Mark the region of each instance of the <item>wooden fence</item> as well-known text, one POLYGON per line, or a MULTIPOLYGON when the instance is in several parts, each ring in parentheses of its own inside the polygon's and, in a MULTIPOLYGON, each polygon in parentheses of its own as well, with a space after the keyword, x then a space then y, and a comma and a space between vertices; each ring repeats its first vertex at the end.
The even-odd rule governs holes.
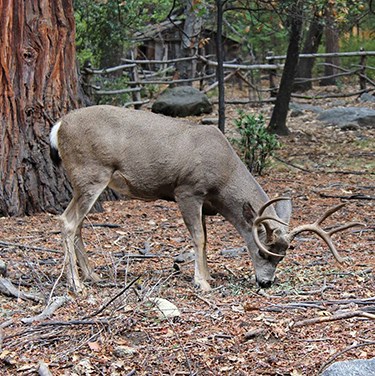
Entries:
MULTIPOLYGON (((123 59, 124 64, 114 67, 103 69, 94 69, 85 66, 82 70, 82 79, 85 92, 91 97, 112 96, 128 93, 132 94, 132 100, 122 104, 126 106, 132 105, 138 108, 150 99, 141 99, 141 89, 150 85, 161 85, 168 86, 197 82, 200 90, 206 93, 216 88, 218 84, 216 80, 216 68, 218 63, 207 56, 198 56, 169 60, 147 60, 123 59), (194 77, 183 79, 177 78, 175 65, 182 61, 189 61, 194 62, 197 68, 194 77), (124 75, 127 77, 124 87, 119 89, 106 89, 94 82, 98 81, 94 76, 111 77, 109 81, 124 75)), ((287 56, 276 56, 270 54, 266 57, 267 63, 263 64, 245 64, 232 61, 224 63, 225 75, 225 81, 230 81, 241 86, 246 85, 249 91, 249 98, 238 100, 226 100, 226 103, 234 103, 239 104, 273 102, 277 94, 279 78, 284 65, 281 63, 287 56)), ((375 90, 375 81, 366 75, 366 71, 375 70, 374 67, 366 65, 368 56, 375 56, 375 51, 360 51, 356 52, 309 54, 300 54, 300 59, 308 58, 347 57, 359 57, 358 65, 352 65, 350 69, 330 64, 339 73, 329 76, 317 77, 305 79, 297 78, 295 82, 313 82, 328 78, 335 78, 352 76, 356 75, 358 78, 359 90, 351 93, 324 95, 311 97, 306 95, 294 93, 292 97, 311 99, 324 99, 330 97, 342 97, 355 96, 365 92, 375 90)), ((329 63, 320 63, 321 66, 329 63)))

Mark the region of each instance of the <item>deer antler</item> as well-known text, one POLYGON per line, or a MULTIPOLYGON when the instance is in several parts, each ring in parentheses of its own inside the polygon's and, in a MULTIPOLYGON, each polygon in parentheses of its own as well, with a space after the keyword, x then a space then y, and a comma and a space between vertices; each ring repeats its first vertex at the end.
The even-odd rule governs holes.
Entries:
MULTIPOLYGON (((284 255, 277 254, 270 251, 262 244, 259 238, 258 232, 260 224, 266 220, 270 220, 275 221, 285 226, 288 226, 288 224, 284 222, 277 217, 269 215, 263 216, 265 209, 269 206, 278 201, 285 200, 291 200, 287 197, 279 197, 268 201, 258 210, 257 216, 253 222, 252 229, 253 238, 258 248, 268 255, 278 257, 284 257, 284 255)), ((267 229, 266 223, 262 223, 267 229)))
POLYGON ((340 256, 331 238, 333 234, 347 229, 352 227, 359 226, 366 226, 363 224, 358 222, 354 222, 348 223, 330 230, 326 231, 320 226, 323 221, 346 205, 347 204, 343 203, 329 209, 317 220, 314 223, 305 225, 298 226, 288 233, 288 237, 289 241, 292 241, 296 235, 302 232, 307 231, 311 231, 318 235, 328 246, 336 259, 339 263, 343 263, 344 259, 340 256))
MULTIPOLYGON (((297 234, 306 231, 310 231, 316 234, 327 244, 335 258, 339 263, 343 263, 344 259, 339 254, 331 238, 332 235, 338 232, 343 231, 349 228, 357 226, 365 226, 364 224, 357 222, 348 223, 330 230, 326 231, 320 226, 326 219, 346 205, 345 202, 329 209, 317 220, 313 223, 299 226, 290 231, 286 236, 287 241, 290 242, 294 239, 297 234)), ((290 200, 286 197, 281 197, 267 201, 259 210, 257 216, 253 223, 252 232, 254 240, 259 249, 270 256, 283 257, 283 255, 277 254, 270 251, 262 244, 259 238, 258 231, 260 224, 263 224, 267 228, 267 224, 262 222, 269 220, 275 221, 288 227, 288 224, 280 220, 278 217, 269 215, 263 216, 263 212, 267 207, 276 202, 282 200, 290 200)))

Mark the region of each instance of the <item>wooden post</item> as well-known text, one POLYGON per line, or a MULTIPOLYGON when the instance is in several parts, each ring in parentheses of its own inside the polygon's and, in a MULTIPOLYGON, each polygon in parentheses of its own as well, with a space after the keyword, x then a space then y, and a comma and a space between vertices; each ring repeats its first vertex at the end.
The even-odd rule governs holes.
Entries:
MULTIPOLYGON (((366 66, 366 60, 367 56, 365 55, 361 55, 360 58, 360 66, 359 75, 360 73, 359 80, 360 90, 365 90, 366 88, 366 80, 364 76, 365 76, 366 66)), ((364 49, 362 46, 360 49, 361 52, 365 50, 364 49)))
MULTIPOLYGON (((274 98, 278 95, 277 94, 276 77, 277 73, 276 69, 271 69, 269 72, 269 83, 270 95, 273 99, 274 98)), ((275 55, 274 54, 273 51, 269 51, 267 54, 268 57, 270 57, 269 60, 269 64, 275 64, 275 60, 271 57, 275 55)))
MULTIPOLYGON (((134 108, 135 109, 140 109, 142 105, 142 100, 140 91, 135 91, 133 92, 132 93, 132 99, 134 103, 135 101, 134 108)), ((139 81, 139 77, 137 68, 137 64, 134 65, 136 66, 132 69, 131 73, 132 79, 134 82, 138 82, 139 81)), ((131 53, 131 57, 134 61, 135 60, 134 51, 132 51, 131 53)), ((138 84, 130 85, 130 87, 132 87, 136 88, 138 84)))

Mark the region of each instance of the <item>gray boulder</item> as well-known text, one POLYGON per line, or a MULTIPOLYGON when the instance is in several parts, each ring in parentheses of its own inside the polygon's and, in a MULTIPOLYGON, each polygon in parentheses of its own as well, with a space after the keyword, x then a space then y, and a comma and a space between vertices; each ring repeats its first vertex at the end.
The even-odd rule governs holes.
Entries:
POLYGON ((347 361, 337 362, 333 364, 324 371, 320 376, 375 376, 375 358, 367 360, 351 360, 347 361))
POLYGON ((367 108, 357 107, 339 107, 324 111, 318 116, 318 120, 328 124, 335 125, 343 129, 349 129, 357 127, 364 127, 375 128, 375 110, 367 108))
POLYGON ((363 93, 360 97, 360 101, 363 102, 368 102, 375 103, 375 95, 368 93, 363 93))
POLYGON ((290 102, 289 107, 289 109, 296 113, 301 114, 305 111, 308 111, 316 113, 322 113, 324 110, 320 107, 307 104, 298 103, 294 102, 290 102))
POLYGON ((157 99, 154 103, 152 107, 153 112, 175 117, 183 117, 196 115, 200 115, 204 113, 210 113, 212 110, 212 105, 207 96, 196 89, 189 86, 180 86, 178 87, 166 89, 157 99))

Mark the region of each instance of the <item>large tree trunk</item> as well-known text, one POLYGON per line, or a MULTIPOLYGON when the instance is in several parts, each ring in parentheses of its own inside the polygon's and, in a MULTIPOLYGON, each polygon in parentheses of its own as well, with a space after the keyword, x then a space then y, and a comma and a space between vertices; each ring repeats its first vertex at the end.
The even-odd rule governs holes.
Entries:
POLYGON ((299 49, 302 27, 302 1, 297 0, 294 6, 291 14, 290 29, 290 36, 286 59, 278 93, 268 129, 272 133, 280 135, 285 135, 289 134, 289 130, 286 125, 286 121, 293 85, 295 75, 299 57, 299 49))
POLYGON ((223 0, 216 0, 217 14, 216 52, 218 65, 216 74, 218 83, 219 95, 219 106, 218 110, 219 116, 219 122, 218 126, 222 133, 225 133, 225 94, 224 71, 224 66, 223 68, 224 60, 224 56, 222 36, 223 30, 223 0))
MULTIPOLYGON (((310 54, 317 53, 322 38, 323 30, 323 25, 321 19, 318 15, 314 15, 305 38, 304 44, 302 50, 302 54, 310 54)), ((315 58, 300 58, 295 78, 308 79, 312 78, 312 70, 315 62, 315 58)), ((312 81, 307 81, 305 82, 295 82, 293 87, 293 91, 306 91, 312 88, 312 81)))
MULTIPOLYGON (((184 0, 185 6, 185 10, 184 12, 186 17, 185 19, 183 32, 181 36, 181 57, 191 57, 197 52, 198 48, 199 38, 202 26, 203 21, 202 17, 198 15, 196 8, 197 0, 184 0)), ((188 61, 182 61, 177 63, 176 66, 180 79, 186 79, 190 78, 195 74, 196 64, 195 60, 190 60, 188 61)), ((180 85, 191 85, 191 83, 183 83, 180 85)))
MULTIPOLYGON (((333 4, 329 3, 326 12, 326 22, 325 31, 326 53, 334 53, 339 52, 339 33, 338 29, 333 12, 333 4)), ((338 72, 335 66, 339 66, 341 60, 336 55, 331 57, 327 57, 325 61, 326 65, 325 64, 324 74, 325 78, 320 81, 320 85, 323 86, 336 85, 336 78, 332 77, 338 72)))
POLYGON ((1 87, 0 98, 1 123, 0 158, 0 216, 30 214, 41 211, 57 212, 66 206, 69 199, 70 187, 60 170, 54 169, 49 154, 49 143, 48 138, 51 125, 63 114, 78 106, 78 83, 75 53, 75 24, 72 4, 72 0, 0 0, 1 21, 0 26, 0 83, 1 87))

